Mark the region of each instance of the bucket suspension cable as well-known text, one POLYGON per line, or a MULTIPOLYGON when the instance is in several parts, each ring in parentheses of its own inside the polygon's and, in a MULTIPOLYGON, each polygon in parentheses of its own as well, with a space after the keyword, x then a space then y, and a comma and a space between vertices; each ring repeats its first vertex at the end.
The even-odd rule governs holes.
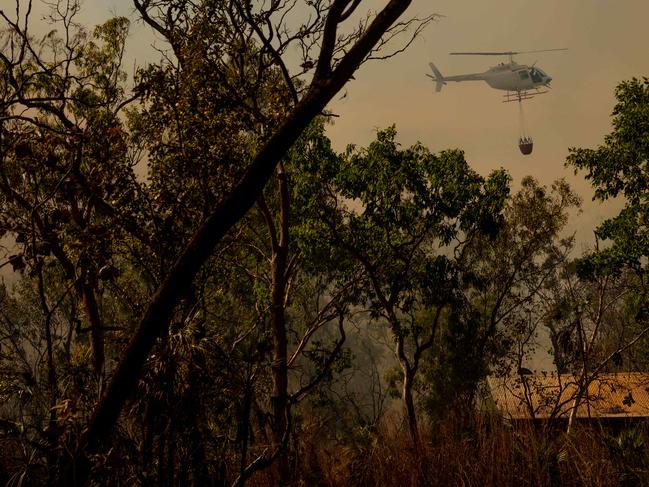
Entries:
POLYGON ((520 138, 529 138, 529 133, 526 121, 524 114, 522 101, 519 100, 518 104, 519 106, 519 129, 520 135, 519 133, 520 138))

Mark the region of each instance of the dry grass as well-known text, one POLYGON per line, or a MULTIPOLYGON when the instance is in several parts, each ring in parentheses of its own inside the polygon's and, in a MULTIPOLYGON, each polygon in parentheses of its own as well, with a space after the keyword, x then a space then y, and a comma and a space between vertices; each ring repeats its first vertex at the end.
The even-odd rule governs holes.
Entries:
MULTIPOLYGON (((611 487, 616 486, 649 486, 649 439, 646 428, 638 426, 614 432, 610 429, 580 427, 568 436, 559 429, 548 431, 529 424, 513 426, 497 418, 477 415, 469 418, 449 418, 421 434, 420 446, 415 448, 405 428, 400 428, 401 421, 392 421, 380 428, 357 428, 347 431, 332 431, 324 424, 307 426, 303 422, 290 445, 289 461, 293 476, 290 485, 296 487, 474 486, 478 487, 573 486, 611 487)), ((46 473, 39 464, 21 454, 23 450, 18 440, 6 440, 0 444, 0 483, 12 483, 26 475, 30 479, 45 479, 46 473)), ((251 487, 289 486, 278 482, 277 465, 270 469, 258 473, 246 484, 251 487)), ((40 485, 34 480, 29 485, 40 485)))
MULTIPOLYGON (((406 432, 386 427, 376 432, 359 430, 335 441, 324 440, 320 431, 316 434, 304 433, 293 456, 296 486, 364 487, 377 486, 474 486, 478 487, 499 486, 589 486, 596 487, 649 485, 649 441, 646 434, 637 429, 615 434, 609 431, 580 428, 568 436, 560 431, 548 432, 529 425, 514 427, 494 418, 478 417, 470 421, 451 419, 422 435, 421 447, 415 448, 406 432)), ((255 476, 249 485, 258 486, 277 485, 273 471, 267 471, 255 476)))

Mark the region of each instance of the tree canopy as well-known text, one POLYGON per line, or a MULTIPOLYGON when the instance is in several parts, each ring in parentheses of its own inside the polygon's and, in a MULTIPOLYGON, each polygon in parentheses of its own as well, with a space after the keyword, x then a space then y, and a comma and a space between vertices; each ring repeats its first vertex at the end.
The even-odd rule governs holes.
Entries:
POLYGON ((602 249, 583 263, 585 273, 597 268, 607 269, 629 266, 639 271, 646 267, 644 260, 649 254, 649 241, 647 237, 647 225, 649 214, 648 198, 649 176, 648 170, 649 152, 649 79, 623 81, 616 89, 617 102, 612 114, 613 131, 605 137, 603 144, 596 149, 572 148, 566 164, 573 166, 576 171, 583 171, 595 190, 595 198, 603 201, 609 198, 622 197, 626 200, 625 206, 617 216, 602 223, 595 233, 599 239, 611 241, 612 245, 606 249, 602 249))

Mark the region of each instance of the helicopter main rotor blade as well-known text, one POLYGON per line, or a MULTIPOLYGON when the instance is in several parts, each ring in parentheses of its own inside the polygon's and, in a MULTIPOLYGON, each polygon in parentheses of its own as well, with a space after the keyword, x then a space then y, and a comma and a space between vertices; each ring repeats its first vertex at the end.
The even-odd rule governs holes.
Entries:
POLYGON ((494 52, 452 52, 448 54, 453 55, 476 55, 499 56, 509 56, 521 54, 532 53, 544 52, 557 51, 563 51, 569 48, 556 48, 554 49, 531 50, 527 51, 516 51, 494 52))
POLYGON ((560 51, 564 51, 569 49, 567 48, 554 48, 552 49, 530 50, 526 51, 520 51, 512 53, 513 54, 519 54, 534 53, 543 52, 560 51))
POLYGON ((451 52, 450 55, 491 55, 496 56, 509 55, 513 55, 518 53, 514 52, 451 52))

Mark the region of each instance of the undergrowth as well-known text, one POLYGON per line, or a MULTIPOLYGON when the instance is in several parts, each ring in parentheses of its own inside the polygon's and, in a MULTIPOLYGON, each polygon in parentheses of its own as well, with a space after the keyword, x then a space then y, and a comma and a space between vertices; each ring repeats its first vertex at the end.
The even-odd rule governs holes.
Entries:
MULTIPOLYGON (((569 434, 564 433, 560 425, 552 429, 546 425, 512 424, 495 417, 477 416, 469 419, 450 418, 421 432, 419 446, 415 447, 406 429, 397 427, 363 428, 333 435, 321 428, 303 431, 292 447, 293 485, 318 487, 423 486, 587 486, 649 486, 649 440, 646 429, 641 425, 614 428, 601 425, 579 425, 569 434)), ((271 469, 254 476, 247 485, 258 487, 277 484, 275 472, 271 469)))

